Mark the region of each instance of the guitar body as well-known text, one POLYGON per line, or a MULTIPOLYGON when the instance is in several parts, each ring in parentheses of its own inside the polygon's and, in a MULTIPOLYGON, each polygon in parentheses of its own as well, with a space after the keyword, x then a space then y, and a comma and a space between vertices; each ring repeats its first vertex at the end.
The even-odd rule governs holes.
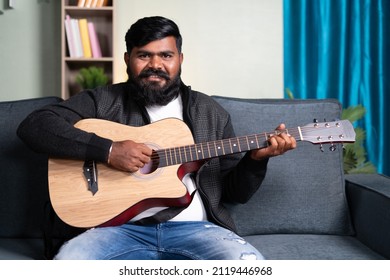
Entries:
MULTIPOLYGON (((51 202, 56 213, 63 221, 73 226, 87 228, 97 226, 119 225, 127 221, 148 208, 160 206, 187 206, 191 199, 186 188, 180 180, 188 170, 180 165, 174 165, 158 168, 150 173, 139 171, 134 173, 122 172, 112 168, 105 164, 97 163, 97 171, 98 191, 94 194, 88 189, 88 185, 83 173, 84 161, 50 158, 49 163, 49 190, 51 202)), ((108 121, 95 119, 85 119, 74 125, 78 128, 115 141, 127 140, 131 139, 136 142, 145 143, 155 150, 174 145, 181 146, 194 144, 194 140, 188 127, 182 121, 175 119, 168 119, 145 126, 139 127, 132 127, 108 121)))

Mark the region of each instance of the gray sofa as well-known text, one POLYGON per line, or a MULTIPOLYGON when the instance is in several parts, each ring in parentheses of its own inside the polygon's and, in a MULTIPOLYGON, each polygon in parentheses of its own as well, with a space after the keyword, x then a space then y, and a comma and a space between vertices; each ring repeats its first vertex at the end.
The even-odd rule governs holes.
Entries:
MULTIPOLYGON (((231 211, 237 225, 239 233, 260 250, 267 259, 390 259, 390 185, 390 178, 378 174, 366 175, 361 174, 344 176, 342 169, 342 147, 338 143, 336 151, 331 152, 327 143, 322 153, 318 144, 300 141, 297 149, 282 156, 271 159, 269 165, 269 171, 261 188, 246 205, 226 205, 231 211)), ((53 212, 49 200, 47 184, 47 157, 30 151, 17 137, 15 132, 21 120, 30 112, 47 104, 59 102, 60 98, 49 97, 0 103, 0 122, 1 126, 0 141, 0 175, 2 179, 0 190, 0 259, 50 259, 58 246, 65 240, 83 231, 70 227, 60 221, 53 212)), ((314 118, 321 120, 332 120, 340 118, 340 104, 333 100, 277 100, 261 99, 253 100, 213 96, 217 101, 230 112, 237 135, 245 135, 273 130, 276 125, 283 121, 289 127, 301 126, 312 122, 314 118)))

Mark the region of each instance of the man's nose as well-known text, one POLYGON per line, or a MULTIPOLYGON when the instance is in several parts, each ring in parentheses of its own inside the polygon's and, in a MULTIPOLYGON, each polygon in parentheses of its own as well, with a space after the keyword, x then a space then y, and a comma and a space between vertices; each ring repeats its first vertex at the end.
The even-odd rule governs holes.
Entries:
POLYGON ((149 68, 154 69, 162 69, 162 61, 161 57, 157 55, 152 55, 154 56, 151 56, 149 63, 149 68))

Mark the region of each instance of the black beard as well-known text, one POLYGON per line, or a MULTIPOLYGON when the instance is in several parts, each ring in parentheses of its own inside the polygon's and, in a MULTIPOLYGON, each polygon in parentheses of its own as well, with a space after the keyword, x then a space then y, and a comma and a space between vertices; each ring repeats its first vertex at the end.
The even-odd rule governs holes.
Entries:
POLYGON ((131 73, 128 67, 127 71, 129 78, 128 82, 129 82, 133 89, 132 93, 131 93, 135 100, 140 104, 147 107, 156 105, 160 106, 164 106, 179 96, 180 90, 181 78, 180 80, 181 68, 177 75, 172 79, 164 72, 160 70, 153 70, 149 69, 141 72, 139 76, 135 76, 131 73), (145 81, 142 79, 148 77, 152 75, 156 75, 166 80, 166 84, 161 88, 157 82, 151 82, 145 81))

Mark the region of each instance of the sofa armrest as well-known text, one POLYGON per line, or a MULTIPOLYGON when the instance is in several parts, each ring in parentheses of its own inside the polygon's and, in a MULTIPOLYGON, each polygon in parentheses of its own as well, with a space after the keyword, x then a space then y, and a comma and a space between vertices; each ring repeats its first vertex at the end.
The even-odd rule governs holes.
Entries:
POLYGON ((389 260, 390 258, 390 178, 379 174, 350 174, 345 176, 346 182, 346 192, 352 219, 356 233, 356 237, 363 243, 389 260))

